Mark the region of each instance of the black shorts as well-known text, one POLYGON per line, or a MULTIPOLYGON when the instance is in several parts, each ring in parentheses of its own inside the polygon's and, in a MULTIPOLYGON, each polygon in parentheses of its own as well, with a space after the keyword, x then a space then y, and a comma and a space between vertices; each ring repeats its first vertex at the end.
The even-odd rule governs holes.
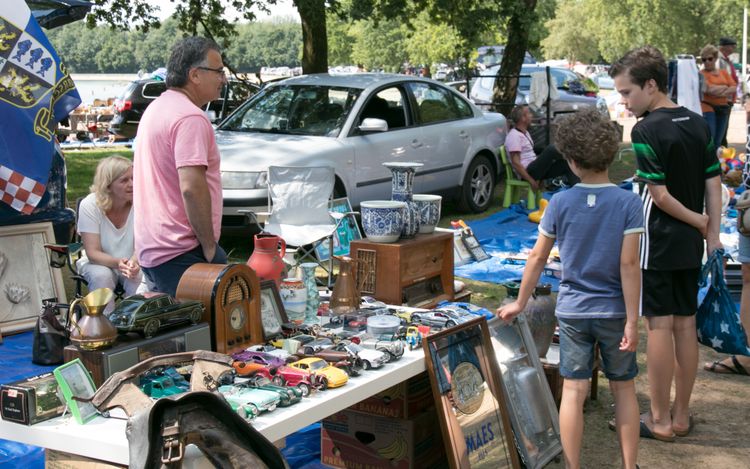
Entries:
POLYGON ((690 316, 695 314, 697 310, 698 283, 700 274, 700 268, 693 269, 670 271, 642 270, 641 314, 646 317, 675 315, 680 316, 690 316))

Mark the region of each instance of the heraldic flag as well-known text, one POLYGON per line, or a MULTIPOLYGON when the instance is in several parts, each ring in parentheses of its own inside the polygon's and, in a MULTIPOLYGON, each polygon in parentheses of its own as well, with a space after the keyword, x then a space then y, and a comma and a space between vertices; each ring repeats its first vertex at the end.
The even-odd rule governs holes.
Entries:
POLYGON ((63 119, 80 104, 81 100, 73 82, 58 56, 24 0, 1 0, 0 5, 0 199, 20 212, 31 213, 44 194, 54 153, 54 130, 57 122, 63 119))

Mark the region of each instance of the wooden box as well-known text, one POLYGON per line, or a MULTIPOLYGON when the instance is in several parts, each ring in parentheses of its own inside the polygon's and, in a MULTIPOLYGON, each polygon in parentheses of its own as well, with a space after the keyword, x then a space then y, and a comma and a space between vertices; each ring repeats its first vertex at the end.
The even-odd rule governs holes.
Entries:
POLYGON ((357 260, 357 282, 363 295, 370 295, 383 302, 396 305, 406 304, 410 306, 428 308, 433 307, 442 300, 452 301, 454 297, 453 276, 453 234, 434 232, 388 244, 359 240, 351 242, 351 257, 357 260))
POLYGON ((201 323, 191 326, 169 330, 149 339, 145 339, 134 333, 119 336, 114 346, 110 348, 96 351, 82 351, 72 344, 64 348, 64 359, 66 363, 79 357, 86 368, 90 373, 96 386, 100 386, 110 375, 126 369, 144 360, 155 356, 180 352, 211 349, 211 337, 209 325, 205 323, 201 323))

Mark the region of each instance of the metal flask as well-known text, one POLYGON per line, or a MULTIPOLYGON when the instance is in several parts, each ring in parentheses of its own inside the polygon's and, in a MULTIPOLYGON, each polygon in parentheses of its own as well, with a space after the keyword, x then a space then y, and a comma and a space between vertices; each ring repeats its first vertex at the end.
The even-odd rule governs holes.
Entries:
POLYGON ((70 341, 82 350, 96 350, 106 348, 112 345, 117 338, 117 329, 103 313, 105 308, 113 296, 113 291, 108 288, 101 288, 91 292, 83 298, 78 298, 72 302, 70 306, 71 318, 69 327, 70 333, 70 341), (78 321, 74 318, 75 306, 80 303, 84 306, 84 314, 78 321))
POLYGON ((350 257, 342 256, 334 256, 339 262, 339 271, 336 282, 334 285, 330 303, 330 310, 333 315, 351 314, 359 308, 361 300, 361 296, 355 278, 353 266, 356 261, 350 257))

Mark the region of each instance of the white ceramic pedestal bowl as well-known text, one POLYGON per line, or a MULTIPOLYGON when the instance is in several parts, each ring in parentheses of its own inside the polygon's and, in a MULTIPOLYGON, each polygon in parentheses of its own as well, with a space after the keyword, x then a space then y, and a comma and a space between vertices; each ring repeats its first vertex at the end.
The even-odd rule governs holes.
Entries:
POLYGON ((406 203, 398 201, 376 200, 361 202, 360 207, 363 229, 367 238, 371 241, 379 243, 392 243, 399 239, 403 227, 406 208, 406 203))
POLYGON ((432 233, 440 220, 442 197, 438 195, 426 194, 413 194, 413 202, 416 204, 418 212, 420 216, 420 224, 419 233, 422 234, 432 233))

